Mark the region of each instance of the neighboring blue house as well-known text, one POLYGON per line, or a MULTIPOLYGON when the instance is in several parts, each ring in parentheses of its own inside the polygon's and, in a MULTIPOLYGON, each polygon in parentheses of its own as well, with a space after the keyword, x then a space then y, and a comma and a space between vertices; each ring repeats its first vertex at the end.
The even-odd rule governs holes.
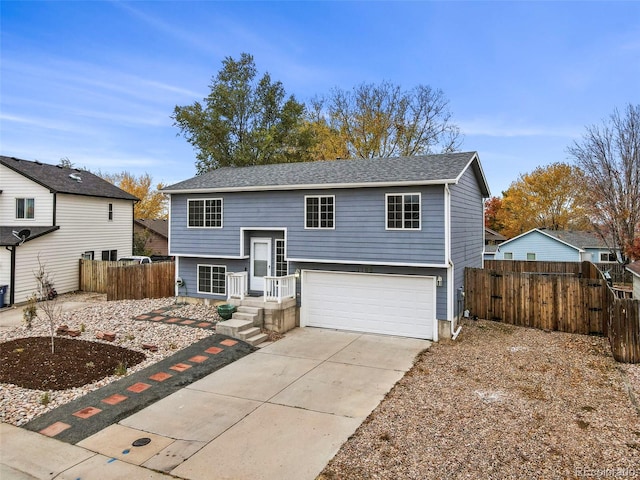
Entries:
POLYGON ((560 261, 571 262, 590 261, 596 263, 617 263, 617 250, 610 249, 602 238, 594 232, 580 231, 558 231, 542 229, 533 229, 498 245, 494 260, 560 261))
POLYGON ((483 200, 489 196, 489 189, 476 152, 407 157, 324 161, 218 169, 165 188, 164 193, 170 194, 169 255, 175 256, 180 295, 212 300, 241 299, 247 294, 264 295, 266 302, 299 295, 301 326, 316 326, 433 339, 456 332, 455 321, 461 310, 464 267, 481 267, 484 243, 483 200))

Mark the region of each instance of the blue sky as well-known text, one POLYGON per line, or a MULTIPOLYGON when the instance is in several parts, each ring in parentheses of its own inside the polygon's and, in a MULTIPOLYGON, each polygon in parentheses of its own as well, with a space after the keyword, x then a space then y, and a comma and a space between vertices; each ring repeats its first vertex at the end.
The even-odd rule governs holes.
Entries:
POLYGON ((617 108, 640 103, 640 2, 219 2, 0 1, 0 154, 57 164, 65 156, 78 167, 110 173, 128 171, 135 174, 150 173, 155 182, 174 183, 195 175, 194 149, 178 133, 170 117, 175 105, 187 105, 203 98, 224 57, 238 58, 243 51, 253 55, 260 73, 267 71, 301 102, 337 87, 349 89, 360 83, 388 80, 408 89, 421 83, 445 91, 454 120, 464 132, 463 151, 478 150, 492 193, 498 196, 518 175, 554 162, 569 160, 565 149, 584 134, 586 125, 599 124, 617 108))

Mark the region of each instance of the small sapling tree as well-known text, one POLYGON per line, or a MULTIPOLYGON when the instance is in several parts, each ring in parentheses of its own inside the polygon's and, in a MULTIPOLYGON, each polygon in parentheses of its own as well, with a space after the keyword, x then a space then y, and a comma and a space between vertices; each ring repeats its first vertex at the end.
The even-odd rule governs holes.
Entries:
POLYGON ((61 305, 58 304, 57 295, 52 295, 53 289, 53 280, 45 264, 41 260, 38 254, 38 269, 33 273, 36 279, 38 291, 37 295, 38 299, 42 301, 40 308, 49 327, 51 340, 51 354, 55 353, 55 346, 54 344, 56 325, 59 316, 61 312, 61 305))

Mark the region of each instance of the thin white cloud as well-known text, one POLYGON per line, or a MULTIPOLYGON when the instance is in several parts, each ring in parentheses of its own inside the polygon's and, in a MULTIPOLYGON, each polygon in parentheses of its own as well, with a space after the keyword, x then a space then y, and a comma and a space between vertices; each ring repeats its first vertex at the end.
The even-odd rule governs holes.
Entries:
POLYGON ((480 118, 474 118, 476 119, 464 120, 457 122, 462 132, 467 136, 475 135, 479 136, 500 137, 535 137, 539 136, 550 137, 570 137, 572 138, 580 136, 580 131, 573 128, 561 127, 557 127, 550 125, 541 126, 535 125, 523 125, 516 122, 508 122, 498 121, 494 119, 480 118))

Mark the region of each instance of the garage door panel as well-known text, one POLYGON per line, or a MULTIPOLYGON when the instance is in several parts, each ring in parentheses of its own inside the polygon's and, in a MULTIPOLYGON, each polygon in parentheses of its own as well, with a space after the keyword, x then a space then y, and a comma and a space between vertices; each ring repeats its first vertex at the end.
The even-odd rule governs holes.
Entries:
POLYGON ((435 307, 435 282, 433 277, 394 275, 360 274, 336 272, 303 271, 302 303, 303 319, 305 325, 425 338, 434 339, 435 307))

